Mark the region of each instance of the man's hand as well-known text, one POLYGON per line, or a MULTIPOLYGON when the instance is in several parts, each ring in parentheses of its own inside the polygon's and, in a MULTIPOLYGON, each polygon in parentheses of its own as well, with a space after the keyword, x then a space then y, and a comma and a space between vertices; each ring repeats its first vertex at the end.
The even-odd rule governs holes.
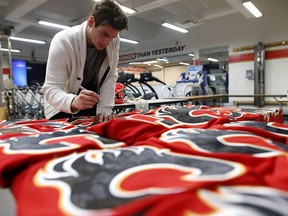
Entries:
POLYGON ((115 115, 111 115, 102 113, 100 113, 96 115, 96 120, 99 122, 103 122, 108 121, 115 118, 116 116, 115 115))
POLYGON ((91 108, 93 108, 94 105, 99 102, 100 98, 100 96, 96 93, 92 91, 88 90, 82 90, 79 95, 76 96, 73 100, 71 104, 71 109, 74 110, 83 110, 91 108))

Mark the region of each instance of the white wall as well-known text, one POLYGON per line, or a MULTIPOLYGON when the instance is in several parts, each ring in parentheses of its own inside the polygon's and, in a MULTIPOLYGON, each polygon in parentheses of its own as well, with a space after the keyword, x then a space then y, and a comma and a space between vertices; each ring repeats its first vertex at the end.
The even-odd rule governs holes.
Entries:
MULTIPOLYGON (((10 64, 8 58, 8 57, 3 56, 2 61, 2 68, 9 68, 10 67, 9 64, 10 64)), ((9 79, 9 76, 5 74, 3 74, 3 81, 6 81, 4 80, 9 79)))
POLYGON ((266 92, 269 94, 286 94, 288 89, 288 58, 282 58, 284 59, 267 60, 266 63, 266 74, 265 72, 266 80, 266 92))
POLYGON ((188 67, 189 66, 174 66, 172 67, 168 67, 164 68, 163 73, 164 71, 165 77, 164 82, 167 84, 175 84, 180 78, 180 74, 183 72, 187 71, 188 67))
POLYGON ((254 80, 248 80, 246 77, 246 70, 253 70, 254 72, 254 62, 243 62, 239 63, 235 63, 229 64, 229 94, 233 95, 250 94, 254 94, 254 80))
MULTIPOLYGON (((266 60, 265 69, 265 94, 286 94, 288 89, 287 81, 288 79, 288 58, 283 58, 279 59, 266 60)), ((229 94, 254 94, 254 80, 249 80, 245 78, 246 70, 254 70, 254 62, 248 61, 250 62, 233 63, 229 65, 229 94)))

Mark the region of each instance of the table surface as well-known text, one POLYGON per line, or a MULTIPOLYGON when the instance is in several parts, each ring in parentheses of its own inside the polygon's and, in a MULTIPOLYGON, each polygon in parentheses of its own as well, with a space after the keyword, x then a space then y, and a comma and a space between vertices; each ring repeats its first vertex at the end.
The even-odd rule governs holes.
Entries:
POLYGON ((277 101, 282 102, 288 102, 288 99, 286 95, 285 97, 283 97, 277 98, 277 101))
MULTIPOLYGON (((242 95, 233 95, 221 94, 217 94, 215 95, 201 95, 182 97, 175 97, 171 98, 155 99, 142 101, 142 103, 147 103, 150 105, 155 105, 159 104, 159 105, 163 104, 180 103, 184 103, 190 101, 213 100, 214 99, 229 97, 254 97, 252 98, 259 97, 270 97, 277 98, 278 101, 284 102, 288 101, 287 95, 281 94, 273 94, 269 95, 264 94, 242 95)), ((133 101, 128 103, 116 104, 114 106, 115 108, 120 107, 134 107, 136 103, 141 103, 141 101, 133 101)))
POLYGON ((250 95, 246 94, 248 95, 227 95, 227 97, 277 97, 281 98, 283 97, 287 97, 287 95, 283 94, 270 94, 272 95, 266 94, 254 94, 250 95))
POLYGON ((197 95, 193 96, 181 97, 174 97, 172 98, 179 99, 186 99, 190 101, 193 100, 208 100, 220 98, 223 98, 229 96, 226 94, 216 94, 214 95, 197 95))
POLYGON ((114 107, 130 106, 134 106, 137 103, 148 103, 149 105, 160 104, 178 103, 180 103, 188 102, 188 98, 167 98, 165 99, 159 99, 145 100, 131 101, 133 102, 119 104, 115 104, 114 107))

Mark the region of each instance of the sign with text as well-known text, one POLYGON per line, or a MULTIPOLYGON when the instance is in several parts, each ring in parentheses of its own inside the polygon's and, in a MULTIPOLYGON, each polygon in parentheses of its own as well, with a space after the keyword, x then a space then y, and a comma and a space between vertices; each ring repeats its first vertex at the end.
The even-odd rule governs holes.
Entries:
POLYGON ((118 70, 122 71, 120 70, 127 72, 145 72, 147 70, 146 67, 134 66, 130 66, 128 67, 124 67, 118 68, 118 70))
POLYGON ((184 51, 186 45, 178 45, 180 46, 176 46, 163 48, 151 50, 141 52, 125 54, 119 56, 119 62, 120 62, 143 59, 150 57, 155 57, 164 55, 175 54, 177 53, 178 54, 184 51))

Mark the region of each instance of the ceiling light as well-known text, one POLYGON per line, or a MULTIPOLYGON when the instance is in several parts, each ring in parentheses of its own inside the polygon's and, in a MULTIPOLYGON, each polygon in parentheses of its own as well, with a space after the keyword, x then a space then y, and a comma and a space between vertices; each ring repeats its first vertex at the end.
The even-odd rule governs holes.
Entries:
POLYGON ((136 10, 129 8, 125 6, 121 5, 118 3, 123 11, 129 14, 132 14, 136 12, 136 10))
POLYGON ((174 25, 167 23, 162 23, 162 26, 172 29, 178 31, 182 33, 186 33, 189 31, 187 30, 174 25))
POLYGON ((138 65, 143 63, 141 62, 132 62, 128 64, 132 65, 138 65))
POLYGON ((218 62, 218 59, 212 58, 207 58, 208 61, 217 62, 218 62))
MULTIPOLYGON (((120 4, 116 1, 116 2, 121 8, 125 13, 132 14, 136 12, 136 10, 134 9, 129 8, 120 4)), ((93 0, 96 2, 102 1, 100 0, 93 0)))
POLYGON ((166 58, 157 58, 156 60, 160 61, 161 62, 168 62, 168 59, 166 58))
POLYGON ((161 69, 163 68, 163 67, 157 64, 152 65, 161 69))
POLYGON ((187 55, 194 57, 194 54, 193 53, 191 53, 187 55))
POLYGON ((151 64, 158 63, 158 61, 156 60, 151 60, 153 61, 148 61, 142 63, 144 64, 151 64))
POLYGON ((11 36, 10 39, 13 40, 27 42, 41 44, 46 44, 46 41, 32 39, 17 37, 11 36))
POLYGON ((189 66, 190 64, 189 63, 179 62, 180 65, 184 65, 189 66))
POLYGON ((244 3, 243 1, 243 6, 247 8, 245 9, 247 9, 257 18, 262 17, 263 15, 256 7, 251 1, 245 1, 244 3))
POLYGON ((120 41, 133 44, 139 44, 139 42, 134 40, 127 39, 123 38, 120 38, 120 41))
MULTIPOLYGON (((18 49, 10 49, 11 52, 18 53, 22 51, 18 49)), ((9 49, 7 48, 0 48, 1 51, 9 52, 9 49)))
POLYGON ((42 25, 53 27, 61 29, 65 29, 70 28, 69 26, 58 24, 50 22, 39 20, 38 23, 42 25))

